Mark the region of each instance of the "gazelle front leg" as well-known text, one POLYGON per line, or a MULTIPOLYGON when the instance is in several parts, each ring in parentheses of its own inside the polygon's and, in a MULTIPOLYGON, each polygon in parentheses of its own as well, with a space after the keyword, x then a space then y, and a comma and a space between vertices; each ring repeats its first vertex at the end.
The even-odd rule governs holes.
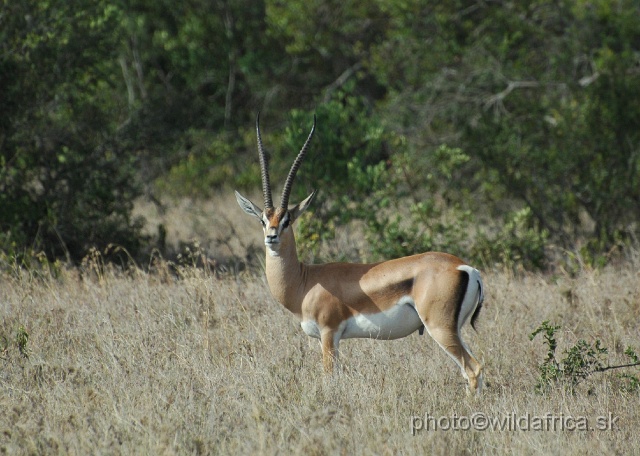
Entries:
POLYGON ((325 373, 333 373, 337 363, 338 351, 338 341, 336 340, 336 333, 333 329, 327 328, 323 328, 321 331, 321 340, 323 363, 325 373))

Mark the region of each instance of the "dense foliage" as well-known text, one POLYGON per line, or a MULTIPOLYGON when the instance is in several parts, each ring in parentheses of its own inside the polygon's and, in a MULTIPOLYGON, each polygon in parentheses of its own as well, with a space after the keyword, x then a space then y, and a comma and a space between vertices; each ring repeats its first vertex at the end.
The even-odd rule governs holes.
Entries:
POLYGON ((80 258, 93 246, 122 245, 135 255, 145 243, 140 234, 141 221, 131 219, 132 202, 143 193, 206 197, 219 188, 259 186, 253 124, 257 111, 262 113, 265 141, 272 156, 273 182, 279 182, 307 134, 314 112, 318 117, 318 135, 294 190, 299 198, 312 188, 321 189, 315 217, 302 220, 307 248, 332 235, 332 228, 359 219, 373 247, 366 259, 444 248, 484 262, 538 268, 550 260, 550 250, 578 253, 582 261, 605 262, 615 250, 638 239, 640 210, 640 6, 634 0, 439 1, 233 0, 175 2, 136 0, 103 3, 90 0, 0 1, 0 249, 12 255, 42 250, 50 257, 80 258))

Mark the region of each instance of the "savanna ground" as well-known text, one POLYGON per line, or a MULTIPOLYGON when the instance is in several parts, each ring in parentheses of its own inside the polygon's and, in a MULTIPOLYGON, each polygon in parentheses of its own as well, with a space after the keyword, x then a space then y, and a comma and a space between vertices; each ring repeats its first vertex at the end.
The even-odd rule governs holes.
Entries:
MULTIPOLYGON (((580 339, 601 340, 611 364, 628 363, 623 352, 628 345, 640 350, 640 280, 638 256, 630 255, 625 263, 599 271, 584 270, 577 275, 514 274, 499 270, 483 270, 487 298, 475 332, 465 328, 466 341, 485 366, 485 388, 481 397, 466 397, 464 380, 455 365, 430 337, 416 334, 397 341, 349 340, 341 344, 342 373, 333 377, 322 375, 319 343, 303 334, 296 319, 272 299, 259 268, 218 274, 184 264, 170 271, 166 261, 157 260, 151 274, 136 270, 124 273, 103 265, 98 254, 76 269, 60 268, 53 276, 39 271, 9 271, 0 277, 1 354, 0 389, 0 453, 13 454, 606 454, 632 454, 640 448, 639 392, 624 390, 619 369, 591 375, 572 394, 561 384, 540 395, 535 389, 546 348, 540 335, 530 342, 529 335, 544 319, 563 327, 556 333, 559 354, 580 339), (432 430, 437 424, 469 427, 471 417, 481 413, 491 420, 520 419, 516 426, 527 427, 523 419, 552 416, 556 423, 541 430, 432 430), (589 430, 562 430, 559 420, 584 419, 588 420, 589 430), (595 430, 599 415, 615 421, 611 429, 595 430), (410 431, 427 414, 432 418, 429 430, 410 431), (27 333, 26 357, 21 353, 17 335, 27 333)), ((259 225, 244 217, 229 198, 197 208, 185 205, 163 215, 146 214, 167 224, 170 239, 191 236, 229 255, 258 255, 252 247, 261 243, 259 225), (216 243, 208 240, 229 232, 231 224, 245 240, 216 243)))

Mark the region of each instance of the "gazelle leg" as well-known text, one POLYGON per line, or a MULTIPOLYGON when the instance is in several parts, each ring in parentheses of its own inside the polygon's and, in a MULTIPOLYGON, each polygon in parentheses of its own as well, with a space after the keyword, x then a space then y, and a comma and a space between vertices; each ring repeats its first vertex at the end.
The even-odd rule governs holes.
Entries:
POLYGON ((459 366, 463 375, 468 381, 469 390, 474 393, 479 394, 482 386, 482 366, 472 354, 468 350, 456 331, 448 329, 436 328, 428 328, 429 333, 436 342, 444 349, 459 366))
POLYGON ((324 371, 327 373, 333 373, 334 369, 337 359, 337 341, 334 340, 335 336, 335 332, 330 329, 325 329, 321 331, 321 340, 323 360, 324 371))

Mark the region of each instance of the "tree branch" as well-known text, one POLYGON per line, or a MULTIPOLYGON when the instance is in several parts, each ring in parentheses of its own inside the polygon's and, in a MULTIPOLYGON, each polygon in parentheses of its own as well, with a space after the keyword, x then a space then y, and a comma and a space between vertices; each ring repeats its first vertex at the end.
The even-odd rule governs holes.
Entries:
POLYGON ((487 109, 499 103, 501 104, 506 97, 513 91, 516 89, 527 88, 535 88, 541 85, 538 81, 509 81, 507 87, 502 91, 496 94, 491 96, 486 100, 484 104, 484 108, 487 109))
POLYGON ((625 364, 626 365, 609 366, 596 369, 597 372, 603 372, 609 370, 621 368, 631 367, 638 366, 640 365, 640 361, 635 363, 625 364))
POLYGON ((356 62, 355 64, 348 68, 332 83, 326 88, 323 99, 323 103, 329 102, 331 97, 334 92, 348 81, 348 79, 352 77, 354 73, 358 71, 362 66, 362 62, 356 62))

